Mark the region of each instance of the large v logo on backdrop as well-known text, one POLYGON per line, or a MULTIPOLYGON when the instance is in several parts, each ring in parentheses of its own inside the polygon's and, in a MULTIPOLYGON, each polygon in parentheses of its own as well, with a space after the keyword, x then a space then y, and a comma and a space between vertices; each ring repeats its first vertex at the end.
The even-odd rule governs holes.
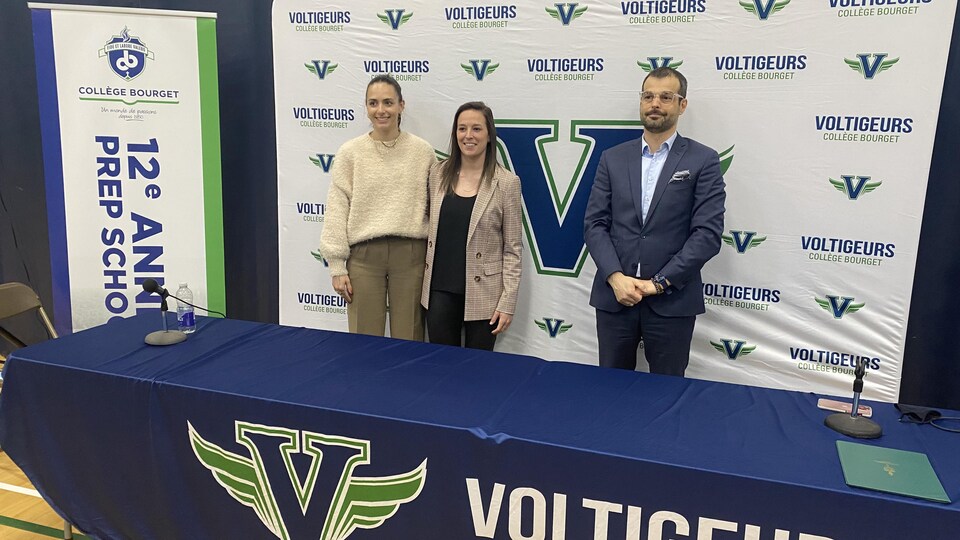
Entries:
POLYGON ((583 236, 583 219, 601 154, 605 149, 642 136, 642 127, 640 121, 595 121, 573 120, 570 126, 570 141, 582 148, 576 168, 564 193, 560 194, 543 145, 559 141, 559 120, 499 120, 497 124, 497 134, 501 144, 500 148, 505 166, 521 177, 524 210, 524 228, 538 274, 572 277, 579 275, 586 257, 586 249, 583 236))

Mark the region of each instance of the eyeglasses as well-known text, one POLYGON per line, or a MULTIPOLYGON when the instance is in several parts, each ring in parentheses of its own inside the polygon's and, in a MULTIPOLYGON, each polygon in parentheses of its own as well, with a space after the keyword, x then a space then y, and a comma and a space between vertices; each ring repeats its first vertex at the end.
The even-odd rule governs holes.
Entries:
POLYGON ((645 103, 653 103, 656 98, 658 98, 662 104, 668 105, 673 103, 674 99, 682 100, 686 98, 679 94, 672 92, 662 92, 658 94, 653 92, 644 91, 640 93, 641 101, 645 103))

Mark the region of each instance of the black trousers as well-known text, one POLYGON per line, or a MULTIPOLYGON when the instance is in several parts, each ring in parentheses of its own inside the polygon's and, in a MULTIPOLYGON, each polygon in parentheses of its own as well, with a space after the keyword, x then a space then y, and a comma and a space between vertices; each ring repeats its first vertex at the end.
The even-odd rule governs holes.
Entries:
POLYGON ((689 360, 691 342, 696 316, 678 317, 665 317, 657 314, 642 300, 640 303, 615 313, 596 310, 600 366, 632 370, 636 369, 638 346, 642 337, 644 344, 644 355, 649 365, 651 373, 679 376, 683 376, 689 360))
POLYGON ((497 326, 489 324, 489 320, 463 321, 464 315, 465 295, 435 290, 431 290, 429 306, 426 319, 429 338, 430 343, 448 345, 493 351, 497 336, 490 332, 497 326))

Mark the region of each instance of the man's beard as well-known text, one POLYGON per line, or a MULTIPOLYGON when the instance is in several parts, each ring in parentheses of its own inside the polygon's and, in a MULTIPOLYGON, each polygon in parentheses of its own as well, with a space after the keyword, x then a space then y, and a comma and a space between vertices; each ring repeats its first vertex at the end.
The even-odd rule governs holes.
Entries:
POLYGON ((645 119, 644 124, 645 129, 653 133, 662 133, 667 131, 675 125, 675 122, 671 122, 671 119, 661 113, 659 120, 653 120, 645 119))

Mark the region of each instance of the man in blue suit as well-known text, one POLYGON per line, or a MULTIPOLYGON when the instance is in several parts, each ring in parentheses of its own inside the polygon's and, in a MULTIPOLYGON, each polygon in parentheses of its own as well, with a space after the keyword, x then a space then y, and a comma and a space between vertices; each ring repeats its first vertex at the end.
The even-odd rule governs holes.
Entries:
POLYGON ((601 157, 585 216, 585 242, 598 268, 589 302, 596 310, 600 366, 635 370, 638 344, 642 338, 651 373, 683 376, 689 361, 690 347, 696 316, 705 311, 700 270, 720 249, 726 191, 716 151, 677 133, 677 121, 687 108, 687 82, 683 75, 671 68, 663 67, 651 71, 644 80, 639 107, 644 126, 643 137, 606 150, 601 157))

